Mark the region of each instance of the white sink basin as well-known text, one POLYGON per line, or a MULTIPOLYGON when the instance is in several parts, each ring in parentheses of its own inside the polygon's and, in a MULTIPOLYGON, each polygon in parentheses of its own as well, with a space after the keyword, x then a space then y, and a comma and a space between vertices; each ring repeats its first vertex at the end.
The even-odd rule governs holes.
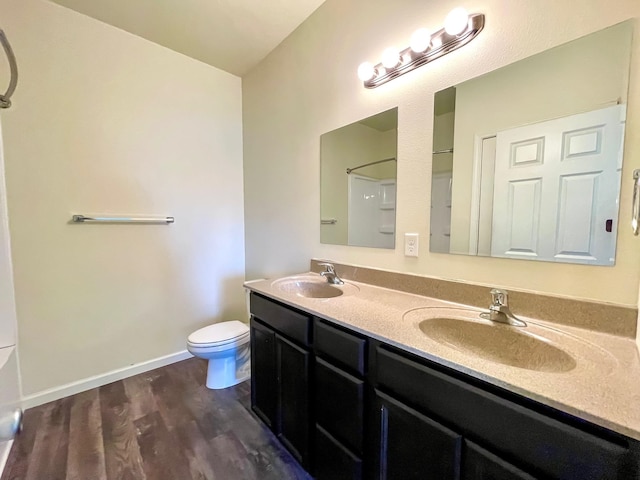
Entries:
POLYGON ((346 282, 342 285, 335 285, 328 283, 324 277, 312 275, 306 276, 297 276, 280 279, 273 282, 272 286, 285 293, 307 298, 328 299, 346 295, 351 295, 359 291, 358 287, 352 284, 346 282))

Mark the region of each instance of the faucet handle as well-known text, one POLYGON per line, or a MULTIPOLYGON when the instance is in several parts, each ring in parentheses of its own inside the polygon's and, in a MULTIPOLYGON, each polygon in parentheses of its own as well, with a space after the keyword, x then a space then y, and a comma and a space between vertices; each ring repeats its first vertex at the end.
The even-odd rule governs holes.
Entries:
POLYGON ((333 264, 331 263, 325 262, 321 262, 317 264, 326 268, 325 272, 334 274, 335 272, 335 268, 333 264))
POLYGON ((492 306, 508 306, 508 293, 506 290, 498 289, 491 289, 490 292, 492 299, 492 306))

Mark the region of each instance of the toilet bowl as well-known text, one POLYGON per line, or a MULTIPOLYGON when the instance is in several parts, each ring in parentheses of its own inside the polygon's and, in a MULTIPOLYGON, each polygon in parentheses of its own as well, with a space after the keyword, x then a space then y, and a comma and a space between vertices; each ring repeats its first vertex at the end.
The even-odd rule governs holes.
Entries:
POLYGON ((249 327, 240 321, 232 320, 211 325, 198 330, 189 335, 187 342, 187 349, 194 356, 208 360, 208 366, 206 386, 211 389, 223 389, 240 383, 250 378, 250 341, 249 327))

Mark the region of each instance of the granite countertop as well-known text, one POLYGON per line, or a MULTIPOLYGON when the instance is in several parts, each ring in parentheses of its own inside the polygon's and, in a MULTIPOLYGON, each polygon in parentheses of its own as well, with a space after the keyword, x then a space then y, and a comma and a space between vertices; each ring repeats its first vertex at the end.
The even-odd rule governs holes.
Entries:
MULTIPOLYGON (((522 317, 528 323, 527 334, 544 338, 549 343, 568 353, 576 363, 558 371, 538 371, 502 364, 458 349, 425 335, 419 328, 419 322, 430 316, 460 317, 472 310, 480 312, 478 308, 352 281, 346 281, 347 294, 331 298, 309 298, 286 292, 274 285, 276 279, 245 282, 246 288, 319 317, 362 333, 433 361, 625 435, 640 440, 640 357, 636 342, 629 338, 522 317)), ((309 272, 299 274, 309 278, 322 279, 318 274, 309 272)), ((518 305, 511 305, 512 312, 518 316, 518 305)), ((515 328, 501 325, 497 328, 515 328)))

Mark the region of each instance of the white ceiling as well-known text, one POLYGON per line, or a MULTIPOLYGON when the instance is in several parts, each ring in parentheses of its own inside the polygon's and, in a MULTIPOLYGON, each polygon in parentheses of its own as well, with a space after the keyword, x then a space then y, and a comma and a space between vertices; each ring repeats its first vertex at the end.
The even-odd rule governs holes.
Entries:
POLYGON ((54 2, 109 24, 241 77, 255 66, 322 4, 325 0, 53 0, 54 2))

